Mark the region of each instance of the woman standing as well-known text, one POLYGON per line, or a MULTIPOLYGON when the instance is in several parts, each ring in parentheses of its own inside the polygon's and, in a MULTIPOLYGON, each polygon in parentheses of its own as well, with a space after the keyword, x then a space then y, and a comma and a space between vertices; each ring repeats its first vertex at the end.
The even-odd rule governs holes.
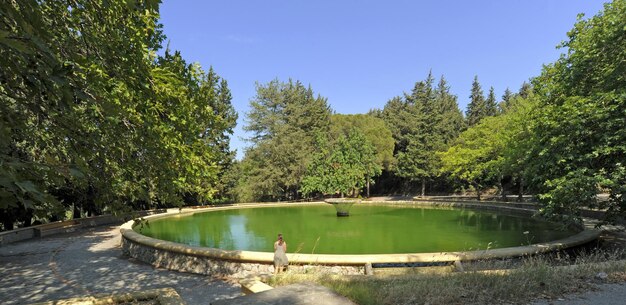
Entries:
POLYGON ((288 264, 288 260, 286 254, 287 249, 287 245, 283 238, 282 234, 278 234, 278 240, 274 244, 274 274, 282 272, 284 267, 285 269, 288 264))

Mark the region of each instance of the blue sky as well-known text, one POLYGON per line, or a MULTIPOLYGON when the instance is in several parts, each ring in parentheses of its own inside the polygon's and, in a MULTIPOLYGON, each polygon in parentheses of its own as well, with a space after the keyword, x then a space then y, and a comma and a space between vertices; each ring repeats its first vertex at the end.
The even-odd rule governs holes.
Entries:
POLYGON ((227 80, 233 96, 233 104, 240 116, 230 147, 238 149, 239 159, 246 144, 241 138, 246 136, 242 129, 250 100, 255 96, 255 83, 264 84, 276 78, 285 81, 291 78, 311 86, 316 93, 326 98, 334 111, 345 114, 364 113, 373 108, 382 108, 389 99, 410 90, 415 82, 424 79, 431 69, 435 77, 445 76, 463 111, 468 103, 472 79, 477 75, 485 93, 493 86, 499 98, 507 87, 515 92, 523 82, 540 73, 543 64, 553 62, 564 50, 557 50, 555 46, 567 38, 566 34, 573 26, 579 12, 591 17, 601 10, 605 0, 459 0, 395 1, 317 0, 313 1, 285 0, 246 1, 238 0, 218 1, 164 0, 161 9, 161 21, 171 49, 180 50, 187 61, 200 63, 207 71, 211 65, 219 75, 227 80))

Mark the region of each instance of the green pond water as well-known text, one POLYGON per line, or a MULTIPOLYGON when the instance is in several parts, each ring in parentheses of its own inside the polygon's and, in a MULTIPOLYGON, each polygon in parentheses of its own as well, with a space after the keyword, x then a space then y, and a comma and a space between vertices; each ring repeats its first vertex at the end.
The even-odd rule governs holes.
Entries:
POLYGON ((134 228, 138 232, 154 238, 192 245, 224 249, 272 252, 276 235, 282 232, 288 245, 288 252, 324 254, 374 254, 460 251, 517 246, 560 239, 576 233, 563 230, 556 224, 529 218, 477 210, 459 209, 435 209, 426 207, 367 205, 356 205, 351 208, 349 217, 337 217, 334 207, 329 205, 292 207, 249 208, 213 211, 150 221, 148 227, 134 228))

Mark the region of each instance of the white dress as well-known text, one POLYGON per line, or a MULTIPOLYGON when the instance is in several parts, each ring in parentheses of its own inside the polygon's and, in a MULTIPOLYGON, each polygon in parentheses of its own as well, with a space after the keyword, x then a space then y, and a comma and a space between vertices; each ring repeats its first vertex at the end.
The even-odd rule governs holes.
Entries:
POLYGON ((283 245, 276 244, 276 249, 274 253, 274 265, 277 266, 287 266, 288 264, 288 259, 285 252, 285 243, 281 244, 283 245))

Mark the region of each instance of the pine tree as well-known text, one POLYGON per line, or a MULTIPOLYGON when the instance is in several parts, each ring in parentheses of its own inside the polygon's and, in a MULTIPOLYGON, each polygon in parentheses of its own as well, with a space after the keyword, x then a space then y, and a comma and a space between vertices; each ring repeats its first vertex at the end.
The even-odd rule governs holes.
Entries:
POLYGON ((480 85, 478 81, 478 77, 475 75, 472 85, 470 100, 466 114, 467 122, 469 127, 473 126, 479 123, 481 119, 487 116, 486 101, 482 90, 480 85))
POLYGON ((436 88, 433 85, 434 80, 430 72, 426 80, 417 82, 410 94, 405 94, 404 99, 396 98, 389 101, 382 112, 381 116, 390 127, 396 143, 394 152, 397 162, 394 172, 398 177, 402 177, 408 182, 418 182, 422 185, 420 193, 424 196, 427 183, 437 177, 439 168, 439 162, 436 152, 445 149, 449 144, 460 132, 464 125, 462 113, 458 107, 456 96, 450 94, 449 89, 444 77, 442 76, 436 88))
POLYGON ((532 86, 530 83, 524 82, 519 90, 518 95, 519 96, 525 99, 531 94, 532 90, 532 86))
POLYGON ((250 103, 251 111, 247 113, 248 125, 243 128, 253 134, 249 140, 254 145, 246 153, 242 165, 245 178, 240 183, 238 187, 244 196, 242 200, 274 200, 282 198, 292 199, 297 198, 301 182, 314 149, 315 136, 329 132, 331 111, 325 97, 315 96, 313 90, 304 86, 298 81, 291 81, 285 83, 275 80, 265 85, 257 85, 257 95, 250 103))
POLYGON ((443 75, 442 75, 436 89, 436 98, 440 114, 441 112, 441 119, 436 130, 444 146, 450 145, 453 140, 456 139, 460 132, 465 128, 465 124, 462 112, 459 108, 456 96, 450 93, 450 89, 443 75))
POLYGON ((498 109, 499 113, 506 113, 509 109, 512 100, 514 96, 514 95, 511 90, 507 87, 502 97, 502 101, 498 104, 498 109))
POLYGON ((491 86, 489 92, 487 99, 486 100, 486 116, 495 116, 498 112, 497 102, 496 99, 493 86, 492 88, 491 86))

